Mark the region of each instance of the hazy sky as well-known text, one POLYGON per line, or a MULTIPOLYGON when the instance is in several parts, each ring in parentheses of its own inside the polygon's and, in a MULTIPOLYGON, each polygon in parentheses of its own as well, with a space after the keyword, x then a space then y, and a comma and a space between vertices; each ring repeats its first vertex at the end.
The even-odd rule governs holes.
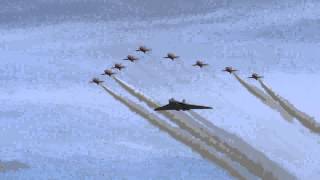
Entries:
MULTIPOLYGON (((30 0, 26 1, 20 0, 2 0, 0 10, 0 25, 19 25, 17 24, 29 25, 43 23, 51 23, 65 21, 81 21, 86 20, 90 21, 101 20, 106 21, 131 18, 142 19, 156 17, 165 17, 182 16, 190 14, 204 14, 209 12, 213 12, 218 9, 232 6, 236 6, 250 10, 260 7, 266 7, 272 4, 270 1, 258 0, 259 1, 249 0, 244 0, 240 1, 232 0, 174 0, 176 1, 168 0, 116 0, 59 0, 55 1, 51 0, 30 0)), ((278 3, 279 7, 286 6, 300 0, 295 0, 288 3, 278 2, 273 4, 273 8, 278 3)))

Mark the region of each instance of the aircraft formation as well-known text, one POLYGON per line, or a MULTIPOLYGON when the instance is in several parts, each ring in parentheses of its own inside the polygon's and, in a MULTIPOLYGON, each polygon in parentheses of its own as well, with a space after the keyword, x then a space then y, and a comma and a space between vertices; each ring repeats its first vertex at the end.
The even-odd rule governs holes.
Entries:
MULTIPOLYGON (((168 104, 154 109, 156 111, 169 110, 184 111, 194 109, 212 109, 212 107, 207 106, 195 105, 186 103, 185 100, 181 101, 181 102, 171 98, 168 104)), ((111 77, 117 73, 111 70, 116 69, 119 71, 123 71, 121 70, 127 67, 119 63, 115 63, 110 69, 106 69, 101 75, 106 75, 110 77, 111 77)), ((144 54, 148 53, 152 51, 152 49, 145 46, 140 46, 135 50, 144 54)), ((181 57, 177 55, 174 53, 170 52, 163 58, 172 60, 173 61, 180 58, 181 57)), ((139 60, 139 58, 133 55, 128 54, 127 57, 122 60, 133 62, 131 63, 133 63, 139 60)), ((202 68, 209 65, 201 60, 197 60, 192 66, 202 68)), ((234 67, 224 67, 226 68, 221 71, 230 73, 231 74, 237 71, 239 70, 232 68, 234 67)), ((257 80, 264 77, 257 74, 258 73, 253 73, 249 78, 257 80)), ((97 78, 93 78, 90 82, 99 85, 104 82, 97 78)))

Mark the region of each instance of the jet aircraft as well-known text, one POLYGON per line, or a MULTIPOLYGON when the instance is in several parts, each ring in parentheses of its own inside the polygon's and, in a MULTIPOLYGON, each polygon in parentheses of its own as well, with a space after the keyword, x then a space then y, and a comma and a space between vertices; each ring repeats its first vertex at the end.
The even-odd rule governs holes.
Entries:
POLYGON ((128 55, 127 58, 123 59, 124 60, 128 60, 132 62, 139 60, 140 59, 132 55, 128 55))
POLYGON ((155 111, 172 110, 180 111, 180 110, 184 111, 194 109, 212 109, 212 107, 203 106, 197 105, 187 104, 185 100, 184 100, 181 102, 176 100, 172 98, 170 99, 169 100, 169 104, 154 109, 155 111))
POLYGON ((103 82, 105 81, 102 81, 97 78, 93 78, 90 82, 90 83, 94 83, 98 85, 99 85, 103 82))
POLYGON ((258 80, 262 78, 263 78, 263 76, 259 76, 257 73, 253 73, 250 77, 247 78, 251 78, 257 80, 258 80))
POLYGON ((150 51, 151 51, 151 49, 146 47, 147 46, 139 46, 139 48, 135 51, 139 51, 145 53, 146 53, 150 51))
POLYGON ((208 64, 201 62, 203 61, 198 60, 198 62, 197 60, 195 64, 192 65, 195 66, 199 66, 201 68, 205 66, 208 66, 208 64))
POLYGON ((110 69, 118 69, 120 71, 124 68, 126 67, 121 64, 115 63, 117 64, 113 64, 115 65, 110 69))
POLYGON ((163 58, 167 58, 172 60, 172 61, 180 57, 178 56, 177 56, 173 53, 168 53, 166 57, 163 58))
POLYGON ((111 72, 113 71, 106 69, 108 70, 104 70, 104 73, 100 75, 106 75, 111 76, 117 73, 111 72))
POLYGON ((235 69, 234 69, 231 67, 224 67, 226 68, 222 71, 227 72, 231 74, 234 72, 239 71, 235 69))

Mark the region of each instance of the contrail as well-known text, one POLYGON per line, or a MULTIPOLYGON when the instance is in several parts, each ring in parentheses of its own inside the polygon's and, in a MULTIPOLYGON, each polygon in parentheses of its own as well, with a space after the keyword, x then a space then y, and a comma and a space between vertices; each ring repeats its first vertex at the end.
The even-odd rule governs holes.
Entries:
POLYGON ((279 112, 284 119, 290 122, 292 122, 293 118, 287 111, 285 111, 283 107, 282 107, 275 101, 262 91, 256 87, 251 85, 247 83, 238 76, 237 74, 233 73, 233 74, 235 77, 240 83, 242 85, 252 94, 260 100, 266 105, 270 107, 270 108, 275 110, 279 112))
POLYGON ((145 108, 137 104, 132 101, 117 94, 110 89, 102 85, 99 85, 113 97, 129 108, 132 111, 136 113, 145 119, 150 123, 158 128, 162 131, 167 133, 176 140, 181 142, 192 149, 194 151, 200 154, 204 158, 213 162, 228 171, 229 174, 241 180, 252 179, 257 179, 240 166, 238 166, 230 160, 224 158, 211 148, 201 141, 197 139, 184 130, 173 127, 169 124, 163 120, 162 120, 157 116, 153 114, 148 112, 145 108))
MULTIPOLYGON (((284 176, 282 176, 287 178, 285 179, 289 179, 289 177, 286 173, 284 169, 283 169, 272 161, 267 158, 262 152, 258 151, 242 139, 241 138, 222 129, 216 126, 210 121, 203 117, 199 114, 198 113, 193 111, 189 111, 192 117, 193 117, 203 124, 208 127, 213 134, 216 134, 219 138, 224 140, 228 145, 236 149, 234 150, 237 151, 237 149, 248 157, 250 157, 255 160, 252 161, 254 161, 263 164, 264 167, 268 167, 272 168, 272 171, 280 171, 276 174, 284 174, 284 176), (285 172, 280 172, 283 171, 285 172)), ((291 179, 296 179, 295 177, 291 179)))
MULTIPOLYGON (((285 170, 278 166, 273 162, 265 157, 265 162, 254 161, 255 158, 250 158, 236 148, 233 147, 226 143, 226 141, 222 139, 219 139, 217 135, 213 133, 209 133, 210 131, 206 127, 199 123, 183 112, 163 111, 158 112, 162 114, 176 124, 181 128, 186 130, 196 137, 207 143, 210 146, 214 147, 220 152, 227 155, 233 160, 239 162, 243 166, 247 168, 250 172, 257 176, 261 178, 270 180, 275 179, 295 179, 295 177, 291 175, 285 170)), ((117 83, 131 94, 136 97, 141 101, 145 102, 149 107, 154 108, 159 107, 159 104, 153 101, 152 99, 137 91, 132 87, 123 81, 115 77, 114 78, 117 83)))
POLYGON ((279 103, 290 115, 294 117, 304 126, 313 132, 318 133, 320 133, 320 124, 315 121, 314 118, 299 110, 287 100, 282 97, 278 95, 270 88, 266 85, 260 80, 259 81, 259 82, 262 87, 275 101, 279 102, 279 103))

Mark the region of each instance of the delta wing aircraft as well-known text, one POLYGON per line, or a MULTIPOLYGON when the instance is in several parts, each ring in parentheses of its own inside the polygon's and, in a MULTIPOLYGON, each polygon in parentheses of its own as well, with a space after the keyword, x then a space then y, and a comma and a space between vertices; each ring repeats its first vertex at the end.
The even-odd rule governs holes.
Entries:
POLYGON ((184 100, 181 102, 176 100, 172 98, 170 99, 169 100, 169 104, 154 109, 155 111, 172 110, 180 111, 180 110, 184 111, 194 109, 212 109, 212 107, 204 106, 199 105, 187 104, 185 100, 184 100))

